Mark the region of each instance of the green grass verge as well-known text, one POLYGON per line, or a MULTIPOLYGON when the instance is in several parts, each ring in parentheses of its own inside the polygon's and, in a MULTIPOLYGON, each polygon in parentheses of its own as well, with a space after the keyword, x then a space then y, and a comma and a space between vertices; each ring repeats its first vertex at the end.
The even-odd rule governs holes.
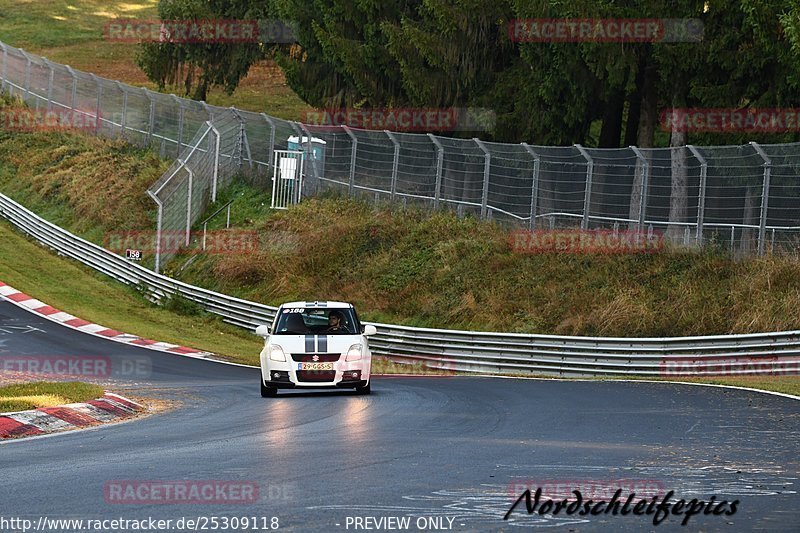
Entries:
POLYGON ((258 364, 258 355, 263 344, 261 339, 239 328, 226 324, 212 316, 184 316, 149 303, 131 288, 115 282, 76 263, 56 256, 14 231, 6 221, 0 224, 0 280, 59 309, 98 324, 151 339, 189 346, 217 353, 225 359, 250 364, 258 364))
POLYGON ((101 397, 104 392, 104 388, 100 386, 81 382, 68 382, 38 382, 17 384, 0 387, 0 412, 8 412, 28 410, 43 407, 50 407, 72 403, 83 402, 101 397))
POLYGON ((726 385, 765 390, 800 396, 800 376, 741 376, 737 377, 681 378, 675 381, 694 383, 706 383, 722 385, 726 385))

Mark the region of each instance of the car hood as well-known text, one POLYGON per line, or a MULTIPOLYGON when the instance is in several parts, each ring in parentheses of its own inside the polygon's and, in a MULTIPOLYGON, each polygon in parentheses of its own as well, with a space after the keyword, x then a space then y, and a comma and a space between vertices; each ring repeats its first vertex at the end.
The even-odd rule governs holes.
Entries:
POLYGON ((336 335, 314 334, 308 334, 306 335, 272 335, 269 340, 270 344, 280 346, 286 354, 314 353, 345 353, 352 345, 361 343, 362 339, 362 335, 336 335))

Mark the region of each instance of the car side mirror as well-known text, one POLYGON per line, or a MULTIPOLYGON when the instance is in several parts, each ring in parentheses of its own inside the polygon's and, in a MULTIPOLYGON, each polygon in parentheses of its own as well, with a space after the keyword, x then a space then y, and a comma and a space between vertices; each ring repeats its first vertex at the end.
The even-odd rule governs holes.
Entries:
POLYGON ((270 335, 270 330, 269 326, 265 325, 261 325, 256 328, 255 333, 255 334, 259 336, 266 337, 270 335))
POLYGON ((363 335, 368 336, 369 336, 377 334, 377 330, 375 326, 373 325, 365 325, 363 335))

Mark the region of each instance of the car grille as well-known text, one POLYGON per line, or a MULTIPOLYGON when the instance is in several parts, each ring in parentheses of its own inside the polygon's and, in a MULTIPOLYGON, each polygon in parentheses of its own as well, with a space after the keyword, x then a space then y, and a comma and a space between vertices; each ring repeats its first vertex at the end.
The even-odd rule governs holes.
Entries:
POLYGON ((335 371, 297 371, 296 373, 298 382, 330 382, 334 381, 337 372, 335 371))
POLYGON ((335 362, 339 360, 342 354, 290 354, 293 361, 298 362, 335 362))

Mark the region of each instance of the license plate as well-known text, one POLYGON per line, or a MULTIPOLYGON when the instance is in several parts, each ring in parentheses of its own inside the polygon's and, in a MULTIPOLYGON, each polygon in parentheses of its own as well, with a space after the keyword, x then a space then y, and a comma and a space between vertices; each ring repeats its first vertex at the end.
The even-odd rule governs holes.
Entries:
POLYGON ((298 370, 311 371, 330 371, 334 369, 334 364, 331 362, 307 362, 303 363, 298 363, 298 370))

